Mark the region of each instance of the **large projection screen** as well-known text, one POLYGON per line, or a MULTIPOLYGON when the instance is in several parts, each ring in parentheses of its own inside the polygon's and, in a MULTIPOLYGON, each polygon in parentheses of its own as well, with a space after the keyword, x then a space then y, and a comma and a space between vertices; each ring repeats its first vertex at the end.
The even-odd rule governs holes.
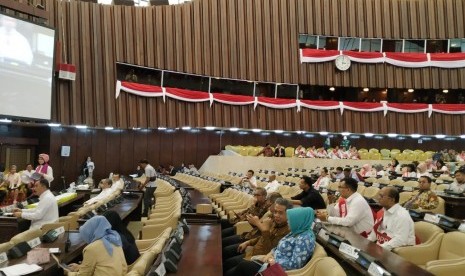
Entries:
POLYGON ((52 85, 54 65, 55 39, 55 30, 47 27, 28 22, 5 15, 0 13, 0 115, 15 117, 46 120, 50 120, 51 114, 52 85))

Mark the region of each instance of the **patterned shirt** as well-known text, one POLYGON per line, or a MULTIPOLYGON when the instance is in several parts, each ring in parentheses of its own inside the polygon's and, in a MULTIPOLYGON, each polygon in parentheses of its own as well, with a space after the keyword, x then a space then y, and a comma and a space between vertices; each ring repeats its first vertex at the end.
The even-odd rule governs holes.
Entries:
POLYGON ((277 263, 278 263, 282 266, 284 270, 300 269, 309 261, 313 254, 315 246, 315 239, 313 235, 309 232, 304 232, 304 233, 296 235, 289 234, 280 240, 278 245, 275 250, 273 255, 277 263))
POLYGON ((407 209, 418 209, 420 208, 426 210, 431 210, 437 208, 439 203, 438 197, 436 195, 432 190, 422 192, 418 191, 413 191, 411 198, 403 205, 407 209))
POLYGON ((247 209, 237 214, 239 216, 230 219, 230 224, 234 224, 240 221, 246 221, 246 217, 247 215, 258 216, 260 219, 267 212, 270 205, 267 200, 266 202, 265 202, 261 204, 256 203, 247 209))
POLYGON ((260 236, 250 240, 249 245, 253 246, 253 250, 247 251, 245 259, 250 260, 251 257, 257 255, 264 255, 268 254, 271 250, 277 246, 280 240, 290 232, 287 222, 278 226, 273 220, 273 222, 269 230, 262 232, 260 236))

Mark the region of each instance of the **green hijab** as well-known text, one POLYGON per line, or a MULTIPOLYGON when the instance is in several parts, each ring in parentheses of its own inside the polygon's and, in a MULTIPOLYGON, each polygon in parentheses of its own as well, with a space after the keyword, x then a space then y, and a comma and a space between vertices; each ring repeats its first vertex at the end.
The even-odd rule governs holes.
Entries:
POLYGON ((295 208, 286 210, 289 226, 291 231, 290 235, 297 235, 303 233, 307 231, 313 236, 313 231, 311 230, 311 226, 314 219, 315 213, 313 209, 309 207, 304 207, 300 208, 295 208))

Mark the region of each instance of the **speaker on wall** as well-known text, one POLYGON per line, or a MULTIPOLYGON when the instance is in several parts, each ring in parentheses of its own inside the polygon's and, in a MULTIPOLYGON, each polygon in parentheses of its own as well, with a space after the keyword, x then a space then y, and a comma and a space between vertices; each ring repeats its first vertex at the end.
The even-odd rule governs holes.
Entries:
POLYGON ((70 155, 70 146, 62 146, 61 149, 61 157, 69 157, 70 155))

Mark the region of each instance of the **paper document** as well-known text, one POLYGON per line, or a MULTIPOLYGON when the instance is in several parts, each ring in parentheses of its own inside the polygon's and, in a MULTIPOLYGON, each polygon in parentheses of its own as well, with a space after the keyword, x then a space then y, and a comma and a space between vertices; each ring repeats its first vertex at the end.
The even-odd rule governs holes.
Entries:
POLYGON ((34 264, 30 264, 21 263, 23 264, 19 264, 2 268, 0 270, 1 271, 7 276, 15 276, 26 275, 39 271, 43 269, 41 266, 34 264))

